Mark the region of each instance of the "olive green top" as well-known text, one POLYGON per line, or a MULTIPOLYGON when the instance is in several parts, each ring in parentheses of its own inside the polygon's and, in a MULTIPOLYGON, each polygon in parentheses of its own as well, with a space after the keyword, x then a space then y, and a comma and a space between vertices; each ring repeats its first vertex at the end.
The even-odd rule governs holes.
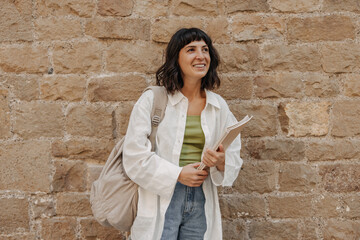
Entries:
POLYGON ((193 163, 201 161, 201 157, 203 149, 205 142, 205 137, 203 131, 201 127, 201 116, 187 116, 186 123, 184 138, 179 162, 179 166, 183 167, 184 166, 193 163))

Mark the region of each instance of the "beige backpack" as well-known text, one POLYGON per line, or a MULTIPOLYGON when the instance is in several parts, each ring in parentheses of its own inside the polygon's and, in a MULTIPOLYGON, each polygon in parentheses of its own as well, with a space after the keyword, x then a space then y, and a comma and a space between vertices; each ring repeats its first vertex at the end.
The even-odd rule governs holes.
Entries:
MULTIPOLYGON (((116 145, 110 154, 106 162, 98 179, 93 182, 91 190, 90 199, 92 211, 95 218, 101 225, 114 227, 119 230, 129 232, 137 213, 138 193, 138 185, 131 180, 127 175, 123 167, 122 160, 123 145, 125 137, 123 137, 116 145)), ((152 146, 152 151, 154 151, 156 134, 158 125, 164 117, 165 110, 167 103, 167 96, 165 87, 152 86, 145 89, 145 91, 151 89, 154 93, 154 98, 152 111, 151 115, 152 127, 151 135, 149 136, 152 146)))

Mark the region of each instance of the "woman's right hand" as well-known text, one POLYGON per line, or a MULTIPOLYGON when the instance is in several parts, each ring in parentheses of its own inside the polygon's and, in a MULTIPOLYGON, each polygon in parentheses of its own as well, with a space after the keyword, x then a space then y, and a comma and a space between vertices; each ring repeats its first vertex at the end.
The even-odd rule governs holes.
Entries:
POLYGON ((200 164, 200 162, 198 163, 189 164, 185 166, 184 166, 178 178, 178 181, 184 185, 191 187, 197 187, 201 185, 207 177, 208 176, 208 172, 205 170, 197 170, 197 168, 200 164))

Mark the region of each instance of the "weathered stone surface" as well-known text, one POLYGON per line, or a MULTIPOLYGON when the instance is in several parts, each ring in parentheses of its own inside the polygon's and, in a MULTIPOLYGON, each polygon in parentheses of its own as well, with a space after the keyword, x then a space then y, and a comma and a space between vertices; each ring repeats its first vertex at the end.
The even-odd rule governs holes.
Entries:
POLYGON ((25 139, 44 137, 58 137, 63 136, 64 115, 62 111, 62 107, 60 104, 50 103, 30 102, 24 103, 15 105, 14 112, 14 124, 13 122, 14 133, 25 139))
POLYGON ((221 85, 219 89, 216 90, 216 92, 226 99, 249 99, 252 97, 253 87, 252 81, 253 77, 234 75, 221 75, 220 77, 221 81, 221 85))
POLYGON ((225 219, 237 219, 241 217, 245 218, 260 217, 265 217, 265 202, 263 198, 256 197, 250 196, 223 196, 218 200, 220 200, 220 204, 222 216, 225 219))
POLYGON ((55 205, 54 200, 52 197, 41 197, 41 196, 35 198, 32 204, 32 211, 34 215, 34 218, 46 218, 51 217, 56 215, 55 209, 55 205))
POLYGON ((259 140, 251 139, 244 147, 247 155, 252 158, 266 160, 285 160, 300 161, 304 159, 305 153, 305 146, 304 142, 299 141, 287 140, 259 140))
POLYGON ((10 117, 9 94, 7 90, 0 87, 0 123, 1 121, 0 130, 0 139, 5 139, 10 137, 11 136, 10 127, 11 127, 10 122, 10 117))
POLYGON ((303 85, 301 77, 299 74, 293 73, 279 73, 274 76, 259 76, 254 79, 254 88, 256 96, 260 98, 301 98, 302 94, 303 85))
POLYGON ((264 162, 256 163, 245 162, 242 168, 238 177, 235 181, 233 187, 234 191, 241 193, 248 193, 257 192, 261 194, 271 192, 275 190, 276 184, 276 177, 277 179, 275 165, 274 163, 264 162))
POLYGON ((331 43, 321 46, 320 50, 322 55, 322 65, 325 72, 335 73, 346 72, 354 72, 360 70, 360 44, 352 43, 331 43))
POLYGON ((310 166, 303 164, 285 164, 280 167, 279 174, 279 183, 280 187, 279 190, 285 192, 289 191, 294 192, 311 192, 315 190, 317 183, 321 180, 317 174, 316 169, 310 166))
POLYGON ((26 101, 30 101, 39 99, 39 87, 38 78, 40 78, 36 75, 15 75, 11 74, 11 75, 0 76, 0 83, 2 82, 4 86, 8 88, 12 92, 13 98, 26 101))
POLYGON ((72 44, 68 43, 60 44, 55 45, 53 54, 54 64, 54 68, 55 72, 68 74, 69 73, 78 73, 99 72, 101 69, 101 56, 102 52, 100 44, 96 42, 79 42, 72 44))
POLYGON ((332 15, 330 16, 317 17, 301 19, 303 18, 294 18, 290 20, 287 24, 287 35, 290 42, 299 41, 309 42, 322 41, 341 41, 347 39, 355 39, 355 27, 350 17, 342 16, 338 16, 332 15))
POLYGON ((82 100, 85 94, 86 86, 86 81, 85 77, 77 75, 67 75, 65 76, 48 76, 41 78, 40 83, 41 99, 50 100, 78 101, 82 100))
POLYGON ((64 0, 60 1, 56 0, 35 0, 36 16, 41 16, 45 17, 54 16, 68 16, 68 15, 84 17, 90 17, 95 14, 96 6, 96 0, 64 0))
POLYGON ((232 13, 242 11, 253 11, 266 12, 270 10, 269 7, 269 6, 266 0, 244 0, 246 1, 240 0, 226 0, 226 7, 227 5, 226 13, 232 13))
POLYGON ((344 214, 344 217, 353 219, 356 218, 356 219, 360 218, 360 196, 354 195, 352 196, 347 196, 343 199, 345 206, 344 205, 345 210, 343 216, 344 214))
POLYGON ((28 232, 30 229, 30 221, 28 212, 29 204, 26 199, 4 198, 0 198, 0 233, 12 233, 21 230, 28 232))
POLYGON ((5 72, 11 72, 20 73, 24 72, 29 73, 45 73, 49 65, 47 50, 45 47, 41 46, 21 45, 23 46, 16 46, 0 47, 0 69, 5 72))
POLYGON ((223 234, 223 239, 230 240, 245 240, 246 238, 246 230, 245 223, 241 221, 238 220, 232 221, 223 220, 222 222, 223 234))
POLYGON ((86 168, 86 164, 82 162, 55 161, 55 166, 56 170, 53 179, 52 185, 53 191, 58 192, 71 191, 69 192, 75 191, 82 192, 86 190, 86 172, 87 172, 86 168))
POLYGON ((341 137, 350 136, 355 136, 360 134, 360 120, 359 116, 360 112, 360 101, 339 101, 334 104, 332 111, 333 125, 332 132, 331 132, 333 136, 341 137))
POLYGON ((105 16, 121 16, 123 17, 131 15, 133 10, 134 5, 134 1, 132 0, 99 0, 98 3, 98 14, 105 16))
POLYGON ((305 219, 304 221, 304 225, 300 225, 300 230, 302 238, 300 239, 307 240, 313 240, 318 238, 318 236, 317 231, 318 233, 319 224, 308 219, 305 219))
POLYGON ((360 223, 352 221, 347 220, 343 221, 334 219, 329 219, 323 229, 322 234, 323 232, 324 239, 348 239, 355 240, 359 238, 360 234, 360 223))
POLYGON ((101 173, 103 166, 104 165, 96 165, 90 164, 88 165, 87 174, 88 172, 87 181, 87 190, 90 191, 91 189, 92 183, 96 180, 97 180, 101 173))
POLYGON ((20 233, 19 234, 5 235, 0 235, 0 240, 36 240, 36 238, 35 233, 23 233, 25 234, 20 233))
POLYGON ((104 163, 107 159, 107 158, 111 151, 115 143, 111 140, 82 140, 70 139, 72 140, 63 141, 59 140, 52 143, 51 151, 53 156, 56 157, 72 159, 101 162, 104 163))
POLYGON ((277 111, 276 107, 268 104, 254 104, 240 103, 242 104, 230 105, 231 112, 232 111, 237 119, 240 120, 246 115, 253 116, 253 118, 242 131, 242 136, 253 136, 251 137, 260 136, 272 136, 276 135, 276 125, 277 127, 276 119, 277 111))
POLYGON ((249 236, 251 240, 262 240, 266 239, 287 240, 294 240, 298 239, 298 235, 299 229, 297 223, 288 221, 274 222, 269 221, 267 222, 262 222, 254 221, 250 223, 249 236))
POLYGON ((72 105, 68 110, 66 118, 66 122, 65 126, 68 133, 75 136, 85 136, 103 138, 112 138, 112 132, 113 128, 112 123, 112 110, 108 107, 104 107, 96 105, 72 105))
POLYGON ((250 71, 256 71, 261 70, 260 52, 258 46, 254 44, 248 44, 230 45, 224 44, 222 45, 216 45, 216 49, 217 49, 220 55, 221 60, 220 69, 223 72, 229 72, 250 71))
POLYGON ((22 1, 0 1, 0 41, 15 41, 20 40, 25 41, 29 41, 33 40, 32 29, 31 17, 32 11, 32 0, 26 0, 22 1))
POLYGON ((231 23, 231 27, 234 38, 237 41, 259 40, 272 39, 282 39, 285 31, 285 23, 284 19, 275 16, 267 17, 252 15, 237 15, 233 18, 233 22, 231 23))
POLYGON ((80 194, 67 193, 63 194, 59 194, 57 197, 57 204, 56 211, 57 215, 74 216, 87 216, 92 214, 92 212, 90 204, 90 199, 88 195, 80 194))
POLYGON ((330 218, 335 218, 340 216, 341 205, 337 197, 332 196, 328 195, 321 195, 313 202, 315 202, 314 207, 315 205, 315 215, 318 217, 323 217, 327 219, 330 218))
POLYGON ((82 219, 80 220, 81 230, 81 237, 84 239, 99 239, 124 240, 126 239, 125 234, 119 231, 114 228, 103 227, 93 219, 82 219))
POLYGON ((360 12, 360 6, 358 0, 324 0, 323 3, 323 10, 326 11, 332 12, 337 11, 335 12, 341 11, 360 12))
POLYGON ((122 42, 118 41, 111 44, 107 51, 107 55, 106 60, 107 64, 106 66, 106 70, 114 72, 133 72, 150 73, 154 73, 160 66, 162 62, 163 49, 157 45, 153 44, 149 42, 137 42, 136 44, 127 42, 122 42))
POLYGON ((116 128, 117 138, 124 136, 126 133, 130 116, 131 112, 133 108, 134 104, 133 102, 125 102, 121 104, 115 111, 116 128))
POLYGON ((134 7, 134 11, 133 9, 134 14, 147 18, 148 17, 155 17, 153 18, 160 17, 164 17, 167 15, 168 9, 169 0, 149 0, 147 1, 142 1, 136 2, 136 4, 134 7))
POLYGON ((39 18, 35 20, 34 26, 35 24, 35 29, 37 36, 37 40, 43 41, 50 40, 66 40, 74 38, 80 38, 82 35, 82 28, 81 24, 80 19, 58 18, 39 18))
POLYGON ((206 22, 206 27, 204 27, 204 31, 209 35, 213 42, 214 43, 230 43, 231 39, 231 37, 229 31, 229 22, 227 18, 223 17, 218 17, 214 18, 206 19, 205 24, 206 22))
POLYGON ((171 18, 160 18, 155 20, 151 27, 151 37, 153 41, 165 43, 169 42, 171 37, 175 32, 181 28, 185 28, 196 27, 202 29, 204 24, 202 20, 198 18, 190 17, 175 17, 171 18))
POLYGON ((31 141, 27 142, 3 143, 0 146, 0 190, 18 190, 35 192, 38 191, 49 192, 50 188, 50 181, 51 167, 49 151, 50 151, 50 143, 43 141, 31 141))
POLYGON ((173 3, 173 7, 171 13, 175 15, 182 16, 214 16, 218 15, 219 11, 217 1, 195 0, 177 0, 173 3))
POLYGON ((331 192, 343 192, 347 193, 359 191, 360 187, 360 182, 356 180, 360 178, 360 165, 349 164, 343 165, 345 164, 327 164, 319 166, 319 173, 322 178, 322 186, 326 191, 331 192))
POLYGON ((346 76, 344 86, 345 95, 351 97, 359 97, 360 95, 360 74, 350 74, 346 76))
POLYGON ((269 208, 269 213, 271 217, 276 218, 293 218, 306 217, 310 217, 314 214, 313 213, 311 205, 312 196, 306 196, 284 197, 274 197, 270 196, 269 198, 268 196, 269 208))
POLYGON ((150 40, 150 21, 145 19, 104 19, 96 18, 94 19, 90 19, 86 22, 85 29, 85 34, 98 38, 124 39, 135 39, 150 40))
POLYGON ((91 101, 122 101, 137 100, 140 96, 142 92, 147 86, 146 80, 143 76, 136 75, 118 76, 120 75, 116 76, 97 78, 90 80, 88 87, 88 99, 91 101))
POLYGON ((338 95, 340 91, 340 88, 337 79, 335 78, 320 74, 321 73, 306 73, 303 79, 304 83, 304 92, 306 96, 313 97, 334 97, 338 95))
POLYGON ((291 102, 286 104, 282 104, 279 106, 280 110, 279 109, 281 120, 282 130, 286 132, 288 136, 296 136, 296 137, 309 135, 314 136, 318 136, 327 135, 329 128, 329 113, 331 102, 291 102))
POLYGON ((320 0, 309 0, 305 1, 299 0, 292 0, 286 1, 276 0, 272 0, 270 3, 270 7, 276 10, 283 12, 312 12, 320 9, 320 0))
POLYGON ((42 220, 42 228, 41 233, 42 239, 47 240, 53 240, 57 239, 66 240, 71 240, 76 239, 76 219, 70 218, 49 218, 51 219, 46 219, 42 220))
POLYGON ((356 159, 360 158, 360 142, 355 140, 332 140, 334 141, 329 141, 309 142, 309 146, 306 150, 306 157, 311 161, 322 161, 350 159, 356 159))

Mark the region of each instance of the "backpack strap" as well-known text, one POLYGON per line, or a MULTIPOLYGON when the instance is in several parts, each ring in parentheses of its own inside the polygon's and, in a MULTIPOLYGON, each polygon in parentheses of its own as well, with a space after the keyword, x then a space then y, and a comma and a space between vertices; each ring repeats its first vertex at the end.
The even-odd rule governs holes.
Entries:
POLYGON ((157 132, 158 126, 162 120, 165 114, 165 110, 167 105, 168 99, 167 93, 166 89, 162 86, 149 86, 143 91, 152 90, 154 94, 153 105, 151 115, 151 120, 152 128, 151 133, 149 137, 149 139, 152 145, 152 151, 156 150, 155 149, 155 140, 157 132))

